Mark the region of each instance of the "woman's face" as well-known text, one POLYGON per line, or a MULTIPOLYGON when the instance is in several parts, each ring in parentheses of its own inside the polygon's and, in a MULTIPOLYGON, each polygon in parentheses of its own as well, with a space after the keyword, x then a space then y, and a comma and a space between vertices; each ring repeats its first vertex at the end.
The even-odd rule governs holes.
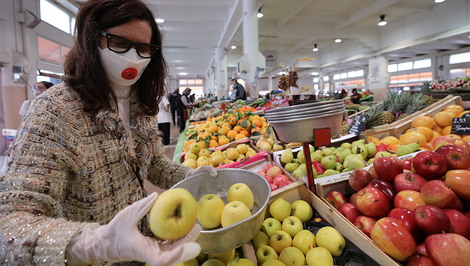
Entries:
MULTIPOLYGON (((123 37, 135 43, 150 43, 152 34, 152 29, 148 22, 140 20, 134 19, 128 23, 102 30, 109 34, 113 34, 118 36, 123 37)), ((103 36, 100 41, 100 48, 103 49, 107 48, 107 42, 106 37, 103 36)))
POLYGON ((39 82, 35 84, 33 88, 33 95, 36 97, 43 93, 43 92, 47 90, 46 86, 43 83, 39 82))

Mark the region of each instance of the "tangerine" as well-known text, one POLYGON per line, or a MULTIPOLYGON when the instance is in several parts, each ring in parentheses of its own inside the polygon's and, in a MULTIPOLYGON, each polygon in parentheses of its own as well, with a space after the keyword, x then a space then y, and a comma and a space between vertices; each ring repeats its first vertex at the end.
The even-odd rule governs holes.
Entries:
POLYGON ((394 144, 390 146, 386 149, 393 151, 394 151, 396 152, 399 147, 404 146, 401 144, 394 144))
POLYGON ((256 119, 255 118, 252 122, 252 123, 254 126, 255 127, 261 127, 262 123, 260 120, 256 119))
POLYGON ((433 130, 427 127, 418 127, 416 128, 412 128, 411 131, 414 131, 422 133, 424 136, 425 134, 426 139, 428 142, 431 141, 434 136, 433 130))
POLYGON ((382 143, 390 145, 398 144, 400 141, 397 137, 391 136, 386 136, 388 137, 384 137, 381 141, 380 139, 380 143, 382 143))
POLYGON ((422 126, 427 127, 432 129, 434 127, 435 123, 433 119, 434 118, 428 117, 430 116, 426 116, 422 115, 424 116, 419 116, 413 119, 412 123, 412 127, 417 127, 415 128, 422 126))
POLYGON ((235 126, 234 129, 237 133, 239 133, 244 129, 240 126, 235 126))
POLYGON ((464 111, 464 108, 462 106, 458 105, 451 105, 447 106, 444 110, 445 111, 450 111, 456 113, 457 117, 458 116, 464 111))
POLYGON ((377 137, 369 136, 368 135, 367 140, 369 143, 376 143, 380 141, 377 137))
POLYGON ((247 130, 243 130, 239 133, 245 135, 245 137, 249 137, 250 134, 249 133, 247 130))
POLYGON ((220 146, 230 143, 230 140, 226 137, 220 137, 219 140, 219 142, 218 142, 220 146))
POLYGON ((233 116, 231 117, 230 118, 228 123, 232 126, 235 126, 237 122, 237 118, 233 116))
POLYGON ((427 142, 426 140, 426 136, 424 134, 414 131, 416 132, 411 132, 403 134, 400 138, 400 143, 403 145, 405 145, 413 143, 418 143, 420 147, 424 146, 427 142))
POLYGON ((209 147, 212 148, 218 147, 219 145, 219 144, 216 140, 212 139, 211 139, 209 143, 209 147))
POLYGON ((230 130, 227 134, 227 136, 233 139, 235 138, 235 136, 239 133, 235 130, 230 130))
POLYGON ((227 135, 230 130, 231 130, 230 127, 224 126, 219 130, 219 134, 223 135, 227 135))
POLYGON ((219 129, 217 125, 213 124, 210 126, 210 131, 213 133, 217 133, 219 129))
POLYGON ((453 118, 456 118, 457 116, 454 112, 448 111, 442 111, 437 113, 436 113, 433 118, 436 124, 442 127, 446 127, 451 125, 452 123, 453 118))

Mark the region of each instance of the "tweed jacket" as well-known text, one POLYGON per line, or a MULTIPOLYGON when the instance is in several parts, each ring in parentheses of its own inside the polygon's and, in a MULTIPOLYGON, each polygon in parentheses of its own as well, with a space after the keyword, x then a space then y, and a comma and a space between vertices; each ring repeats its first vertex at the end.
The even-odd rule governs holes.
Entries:
MULTIPOLYGON (((147 178, 151 183, 166 189, 183 179, 189 168, 173 162, 164 155, 157 118, 143 115, 137 100, 136 89, 131 89, 131 121, 129 126, 123 125, 116 112, 101 112, 96 115, 84 112, 80 96, 65 84, 59 84, 49 89, 37 99, 27 112, 20 126, 10 154, 11 160, 7 172, 0 174, 0 265, 66 265, 66 247, 75 234, 89 223, 107 224, 120 210, 146 196, 143 187, 143 179, 147 178)), ((151 235, 146 217, 141 220, 139 228, 146 235, 151 235)), ((127 262, 120 265, 139 265, 139 263, 127 262)))

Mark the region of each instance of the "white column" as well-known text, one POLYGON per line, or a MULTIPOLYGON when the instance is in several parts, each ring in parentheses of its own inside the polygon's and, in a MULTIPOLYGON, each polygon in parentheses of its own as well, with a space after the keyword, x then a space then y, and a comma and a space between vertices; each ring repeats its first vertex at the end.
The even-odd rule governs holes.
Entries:
POLYGON ((323 76, 324 78, 322 70, 320 68, 319 75, 318 87, 319 91, 318 98, 321 99, 323 98, 324 83, 323 76))
POLYGON ((252 91, 255 72, 256 67, 259 48, 258 23, 258 18, 256 17, 257 7, 257 1, 251 0, 243 0, 243 53, 248 55, 248 72, 245 77, 246 85, 246 89, 247 95, 252 96, 252 91))
POLYGON ((210 93, 214 93, 215 91, 215 84, 214 67, 211 67, 209 75, 209 82, 210 86, 209 87, 209 91, 210 93))
POLYGON ((268 88, 269 92, 272 92, 273 90, 272 77, 271 73, 269 76, 268 74, 268 88))
POLYGON ((225 96, 225 92, 227 85, 227 59, 226 52, 224 48, 225 47, 217 47, 215 52, 216 69, 217 89, 217 93, 219 100, 224 94, 225 96))

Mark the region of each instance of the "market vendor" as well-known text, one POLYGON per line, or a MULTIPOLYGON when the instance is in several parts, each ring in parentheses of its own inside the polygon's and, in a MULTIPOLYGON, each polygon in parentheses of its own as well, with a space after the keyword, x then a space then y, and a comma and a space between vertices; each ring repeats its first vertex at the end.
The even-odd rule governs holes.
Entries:
POLYGON ((170 265, 192 259, 200 253, 200 246, 195 242, 202 228, 196 224, 187 236, 175 242, 161 242, 152 237, 146 215, 157 197, 157 192, 147 196, 143 186, 144 179, 166 190, 183 179, 195 174, 208 171, 215 177, 217 173, 213 167, 207 166, 194 170, 173 162, 163 154, 163 147, 157 124, 158 103, 164 92, 164 81, 167 69, 161 50, 162 35, 149 8, 140 0, 89 0, 82 3, 76 17, 74 46, 66 56, 64 67, 64 83, 52 87, 38 97, 28 109, 18 131, 17 137, 11 151, 11 161, 6 172, 0 175, 0 234, 0 257, 4 265, 87 265, 92 264, 115 265, 170 265))
POLYGON ((352 92, 351 99, 352 103, 356 104, 360 104, 361 102, 360 100, 362 96, 360 93, 358 93, 357 89, 353 89, 352 92))
POLYGON ((231 81, 232 85, 235 90, 235 97, 233 101, 240 100, 238 99, 245 100, 246 100, 246 93, 245 89, 236 79, 232 79, 231 81))

